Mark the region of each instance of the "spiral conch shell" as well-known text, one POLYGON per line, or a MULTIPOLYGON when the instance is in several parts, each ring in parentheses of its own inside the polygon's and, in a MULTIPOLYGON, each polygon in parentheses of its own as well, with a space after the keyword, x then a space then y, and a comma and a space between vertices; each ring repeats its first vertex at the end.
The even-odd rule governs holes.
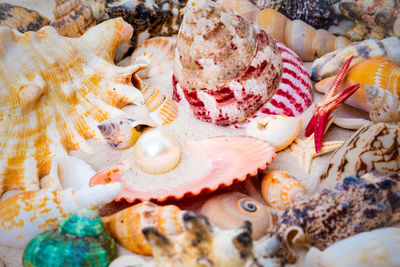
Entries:
POLYGON ((272 207, 281 210, 283 210, 296 200, 297 196, 305 195, 306 191, 303 185, 298 181, 292 177, 289 173, 282 171, 271 171, 264 174, 261 183, 261 189, 263 197, 266 203, 272 207))
POLYGON ((252 24, 244 18, 236 14, 231 10, 207 0, 193 0, 188 2, 178 36, 175 53, 173 82, 174 90, 174 100, 179 101, 185 99, 191 108, 193 113, 198 119, 220 125, 227 125, 244 120, 264 105, 274 94, 279 84, 282 73, 282 58, 274 40, 258 26, 252 24))
POLYGON ((29 32, 22 34, 7 28, 0 27, 0 195, 5 191, 16 189, 25 190, 39 190, 39 178, 49 173, 51 162, 54 157, 66 155, 69 150, 80 149, 87 152, 92 151, 85 139, 90 138, 101 140, 103 139, 97 126, 100 122, 123 114, 118 108, 130 103, 143 103, 143 95, 132 85, 131 78, 132 74, 142 69, 144 65, 136 65, 125 67, 118 67, 113 64, 113 55, 117 46, 131 37, 133 28, 120 19, 112 19, 91 28, 80 38, 63 38, 51 27, 46 26, 37 32, 29 32))
POLYGON ((109 230, 114 238, 123 246, 136 253, 144 255, 152 255, 152 251, 142 232, 142 228, 149 226, 155 227, 162 232, 166 234, 177 234, 182 232, 183 228, 181 220, 182 212, 178 207, 171 205, 163 206, 159 206, 150 202, 142 202, 118 212, 112 215, 102 218, 105 225, 109 230))
POLYGON ((375 86, 371 86, 367 84, 365 86, 367 101, 368 107, 369 105, 370 111, 369 116, 372 121, 377 122, 395 122, 400 121, 400 100, 395 94, 381 88, 375 86))
POLYGON ((223 229, 230 229, 242 226, 245 221, 248 221, 252 223, 252 238, 257 240, 272 230, 273 224, 273 217, 266 205, 250 197, 238 192, 231 192, 215 196, 206 201, 202 207, 200 213, 208 217, 208 218, 212 224, 223 229))
POLYGON ((23 247, 35 236, 40 233, 57 227, 60 222, 67 216, 73 214, 83 207, 90 205, 100 206, 110 202, 120 194, 122 187, 118 182, 106 185, 100 185, 92 187, 88 187, 77 190, 69 189, 62 190, 54 189, 49 189, 33 191, 26 191, 5 199, 0 202, 0 245, 14 247, 23 247))

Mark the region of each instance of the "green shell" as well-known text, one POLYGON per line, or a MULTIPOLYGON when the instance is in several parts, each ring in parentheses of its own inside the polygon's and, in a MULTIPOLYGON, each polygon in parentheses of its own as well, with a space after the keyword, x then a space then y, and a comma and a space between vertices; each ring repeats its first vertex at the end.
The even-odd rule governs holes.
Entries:
POLYGON ((108 266, 111 261, 117 257, 117 250, 115 242, 108 231, 104 226, 99 216, 95 219, 82 218, 76 215, 72 215, 63 221, 57 229, 42 233, 38 235, 26 246, 23 257, 23 266, 47 266, 108 266))

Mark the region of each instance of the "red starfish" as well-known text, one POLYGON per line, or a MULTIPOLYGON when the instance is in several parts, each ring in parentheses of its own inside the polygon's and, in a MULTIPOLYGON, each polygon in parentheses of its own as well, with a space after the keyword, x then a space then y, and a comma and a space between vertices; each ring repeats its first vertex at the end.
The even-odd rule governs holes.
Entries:
POLYGON ((331 86, 324 96, 320 103, 317 103, 314 108, 314 114, 307 126, 305 132, 305 136, 308 137, 314 132, 314 136, 315 150, 317 154, 320 151, 322 144, 324 134, 328 119, 331 113, 342 103, 346 100, 360 87, 360 83, 352 85, 341 92, 342 93, 337 94, 338 89, 344 78, 347 70, 354 56, 351 56, 346 62, 333 82, 331 86))

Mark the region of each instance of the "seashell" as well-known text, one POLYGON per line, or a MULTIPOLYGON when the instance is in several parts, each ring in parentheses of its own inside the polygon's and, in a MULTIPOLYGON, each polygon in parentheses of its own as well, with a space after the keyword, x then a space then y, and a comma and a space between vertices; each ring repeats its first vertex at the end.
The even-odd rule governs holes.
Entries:
POLYGON ((122 193, 116 200, 124 199, 129 202, 133 202, 137 200, 147 201, 151 199, 159 201, 166 201, 168 197, 179 199, 183 198, 185 194, 197 195, 203 190, 214 191, 220 187, 225 187, 230 185, 235 181, 243 181, 248 177, 256 175, 258 171, 266 168, 266 167, 276 155, 272 146, 265 141, 251 137, 241 136, 223 136, 205 139, 200 141, 192 141, 187 143, 186 147, 200 156, 210 163, 208 168, 197 176, 193 177, 188 177, 184 183, 174 186, 160 182, 149 187, 138 183, 133 186, 128 185, 127 178, 118 176, 110 178, 98 177, 94 176, 91 180, 91 185, 100 184, 105 184, 111 182, 121 182, 124 188, 122 193))
POLYGON ((368 172, 375 170, 383 174, 388 174, 395 173, 400 171, 400 157, 399 153, 400 145, 400 124, 376 123, 377 124, 366 125, 362 127, 350 138, 346 141, 344 145, 335 152, 329 162, 326 171, 322 173, 320 188, 332 188, 347 176, 351 175, 360 176, 368 172))
POLYGON ((44 27, 37 32, 18 33, 7 28, 0 28, 0 103, 0 145, 2 153, 0 153, 0 195, 5 191, 16 189, 25 190, 39 190, 39 178, 49 174, 52 158, 65 155, 70 150, 80 149, 87 152, 92 151, 85 139, 92 138, 99 140, 103 139, 96 125, 103 120, 123 114, 118 108, 130 103, 138 104, 143 102, 142 93, 131 84, 131 75, 146 66, 140 65, 118 67, 112 64, 113 54, 117 46, 130 38, 133 29, 121 19, 113 19, 91 28, 81 38, 67 38, 59 36, 52 27, 44 27), (7 77, 19 77, 10 81, 7 77))
POLYGON ((200 213, 208 217, 208 218, 212 224, 223 229, 230 229, 239 227, 244 224, 245 221, 249 221, 252 225, 252 238, 256 240, 267 234, 268 232, 272 230, 273 224, 273 218, 271 213, 266 205, 244 194, 237 192, 228 193, 217 195, 207 200, 201 208, 200 213))
MULTIPOLYGON (((367 99, 365 93, 365 85, 367 84, 381 88, 395 94, 400 98, 400 68, 392 61, 382 58, 370 58, 352 67, 348 72, 348 73, 338 91, 340 91, 355 83, 361 83, 361 88, 354 93, 345 103, 365 111, 369 112, 370 110, 367 103, 367 99)), ((325 92, 335 77, 330 77, 315 84, 315 89, 320 92, 325 92)))
POLYGON ((340 241, 330 246, 323 251, 313 248, 312 247, 306 256, 306 266, 315 267, 337 267, 366 266, 400 266, 400 259, 395 251, 400 251, 400 228, 389 227, 374 230, 367 232, 358 234, 340 241))
MULTIPOLYGON (((349 40, 343 37, 337 37, 323 29, 316 29, 299 19, 293 20, 289 19, 286 13, 283 14, 271 8, 260 10, 248 1, 240 1, 240 4, 236 3, 239 1, 219 0, 219 3, 224 6, 230 8, 251 21, 258 24, 276 40, 285 44, 291 49, 304 61, 311 61, 325 54, 346 46, 352 43, 349 40)), ((305 9, 298 8, 294 14, 299 13, 305 9)), ((299 1, 284 1, 289 5, 294 2, 301 2, 299 1)), ((325 17, 323 21, 327 21, 325 17)))
POLYGON ((68 189, 63 190, 51 189, 32 191, 26 191, 10 197, 4 200, 0 201, 0 216, 1 220, 0 229, 0 245, 12 247, 23 247, 34 237, 40 233, 57 227, 60 222, 69 215, 73 214, 83 207, 90 205, 100 206, 110 202, 121 192, 121 185, 117 183, 91 187, 86 187, 78 190, 68 189))
POLYGON ((57 157, 52 161, 49 175, 46 176, 40 179, 40 188, 45 189, 60 189, 60 190, 69 188, 76 189, 80 189, 89 186, 89 181, 96 173, 89 164, 82 160, 78 158, 70 156, 65 156, 61 157, 57 157))
POLYGON ((274 40, 258 26, 252 24, 242 17, 237 15, 230 10, 208 0, 190 0, 187 6, 182 24, 179 31, 175 53, 174 66, 173 86, 174 90, 173 99, 178 102, 183 98, 187 101, 195 117, 201 120, 219 125, 227 125, 244 120, 264 105, 274 94, 279 84, 282 72, 282 59, 274 40))
POLYGON ((272 144, 275 148, 276 152, 280 151, 284 149, 292 143, 299 133, 301 128, 302 122, 301 118, 288 117, 284 115, 263 115, 265 116, 258 117, 252 120, 246 128, 246 134, 251 136, 265 140, 272 144))
POLYGON ((384 57, 394 62, 398 65, 400 65, 400 51, 398 48, 400 45, 400 39, 395 37, 389 37, 382 40, 369 39, 351 44, 345 47, 324 55, 313 62, 311 78, 316 82, 334 75, 337 75, 340 69, 349 57, 354 56, 350 66, 351 67, 367 59, 377 57, 384 57))
MULTIPOLYGON (((124 255, 117 258, 113 261, 111 263, 109 266, 110 267, 142 267, 146 266, 147 262, 143 257, 136 254, 132 255, 124 255)), ((147 265, 150 266, 152 265, 147 265)))
POLYGON ((23 33, 29 31, 36 31, 50 23, 48 19, 39 13, 33 10, 28 9, 24 7, 17 6, 6 3, 0 3, 0 26, 4 26, 9 27, 15 29, 23 33))
POLYGON ((297 260, 296 252, 297 248, 304 247, 313 246, 321 250, 323 250, 334 243, 358 233, 365 232, 370 230, 396 221, 400 219, 400 210, 397 204, 399 200, 400 178, 398 174, 394 174, 390 176, 383 176, 376 173, 370 173, 359 178, 349 176, 345 178, 333 189, 325 189, 319 192, 307 195, 298 199, 287 208, 278 220, 275 233, 280 243, 277 255, 283 257, 286 263, 293 263, 297 260))
POLYGON ((167 234, 180 234, 183 230, 182 222, 180 220, 182 211, 177 207, 173 205, 159 206, 150 202, 142 202, 106 217, 102 218, 104 224, 118 243, 136 253, 144 255, 153 255, 150 246, 142 233, 142 229, 145 227, 150 226, 156 227, 160 232, 167 234))
POLYGON ((30 266, 102 266, 106 267, 111 261, 117 257, 117 248, 114 240, 103 224, 100 217, 96 216, 98 211, 86 211, 85 215, 81 210, 78 214, 74 214, 63 220, 58 228, 40 234, 30 241, 25 249, 23 257, 23 266, 27 267, 30 266))
POLYGON ((134 160, 137 166, 144 172, 151 174, 162 174, 167 172, 175 168, 178 164, 180 160, 181 154, 180 147, 175 138, 171 135, 164 131, 158 130, 152 130, 148 131, 141 135, 134 147, 134 160))
POLYGON ((342 128, 346 129, 357 130, 363 126, 367 124, 371 124, 373 123, 369 120, 364 119, 360 118, 350 118, 331 116, 334 117, 333 122, 336 125, 342 128))
POLYGON ((288 173, 283 171, 269 171, 263 175, 261 182, 261 189, 262 195, 266 203, 270 206, 276 209, 283 210, 291 204, 295 202, 296 198, 307 193, 303 185, 288 173))
POLYGON ((366 84, 365 87, 366 93, 367 103, 370 109, 369 117, 372 121, 377 122, 393 122, 400 121, 400 100, 397 95, 381 88, 380 88, 366 84))
POLYGON ((98 125, 100 132, 109 144, 112 147, 116 149, 124 149, 128 148, 133 145, 144 131, 150 127, 154 127, 154 125, 139 121, 129 118, 116 118, 107 120, 98 125))

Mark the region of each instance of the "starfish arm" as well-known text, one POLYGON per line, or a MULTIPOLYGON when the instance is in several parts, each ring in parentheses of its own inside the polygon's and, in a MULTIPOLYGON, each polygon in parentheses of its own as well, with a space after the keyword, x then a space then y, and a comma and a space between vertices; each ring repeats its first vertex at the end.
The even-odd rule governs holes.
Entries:
POLYGON ((329 100, 335 96, 338 90, 340 85, 344 79, 345 76, 348 69, 353 58, 353 56, 351 56, 345 63, 343 67, 341 69, 339 73, 334 80, 331 86, 326 94, 323 98, 321 102, 321 103, 325 103, 328 99, 329 100))
POLYGON ((314 136, 315 152, 318 153, 321 149, 324 135, 330 113, 330 111, 319 116, 318 117, 316 125, 314 131, 314 136))
POLYGON ((305 133, 305 137, 309 137, 314 131, 317 120, 317 116, 318 117, 317 113, 314 113, 314 114, 310 120, 307 126, 306 125, 305 133))
POLYGON ((328 142, 324 142, 320 151, 316 156, 319 156, 328 153, 337 149, 341 147, 344 143, 344 141, 332 141, 328 142))

